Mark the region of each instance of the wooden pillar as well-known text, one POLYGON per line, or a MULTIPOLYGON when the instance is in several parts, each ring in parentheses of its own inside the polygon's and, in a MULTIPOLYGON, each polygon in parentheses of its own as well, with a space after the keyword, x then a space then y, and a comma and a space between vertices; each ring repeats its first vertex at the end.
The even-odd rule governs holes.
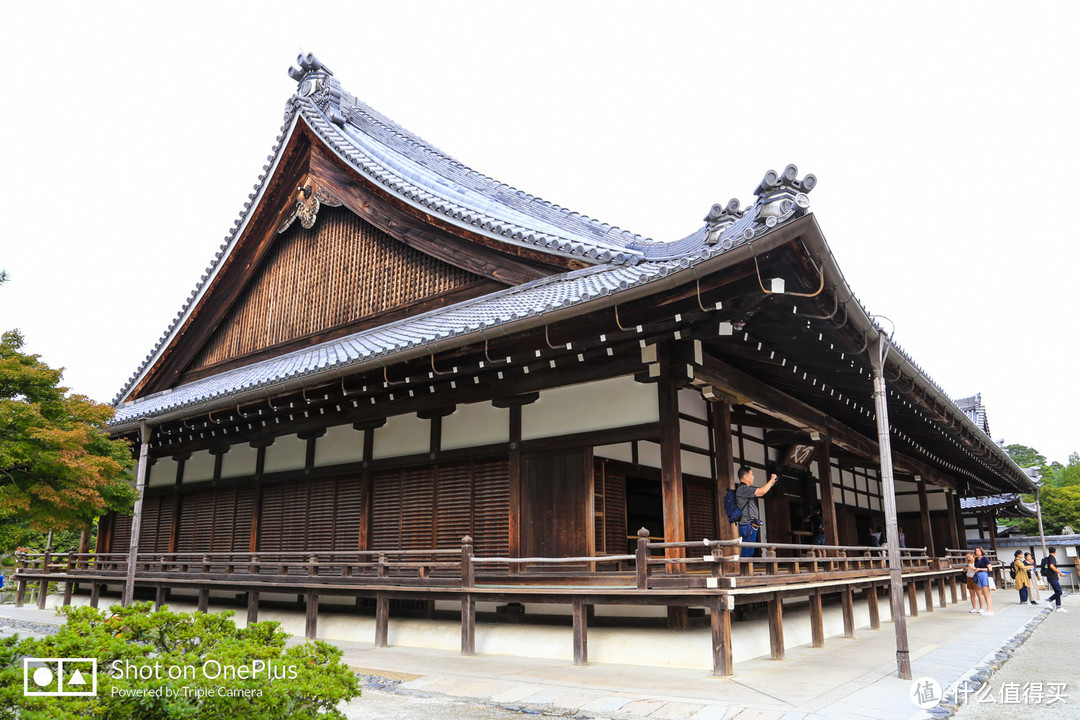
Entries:
POLYGON ((259 606, 259 592, 255 591, 249 590, 247 594, 247 622, 249 626, 257 622, 258 622, 259 606))
POLYGON ((728 521, 723 506, 724 496, 728 490, 734 488, 736 483, 732 442, 731 421, 731 405, 725 401, 709 402, 712 429, 716 474, 716 509, 720 540, 732 540, 738 537, 737 526, 728 521))
POLYGON ((209 589, 206 587, 201 587, 198 592, 197 611, 205 614, 208 610, 208 599, 209 589))
MULTIPOLYGON (((461 626, 461 654, 465 656, 471 656, 475 654, 475 602, 471 594, 467 593, 462 595, 461 626)), ((576 640, 576 624, 577 620, 575 614, 575 642, 576 640)))
POLYGON ((943 608, 947 607, 946 597, 945 582, 944 577, 941 577, 934 580, 938 588, 939 602, 939 607, 943 608))
POLYGON ((385 592, 376 592, 376 609, 375 630, 374 647, 379 648, 387 647, 388 629, 389 607, 388 599, 385 592))
POLYGON ((17 582, 15 600, 15 607, 23 607, 25 603, 25 599, 27 586, 27 581, 20 577, 17 582))
POLYGON ((960 592, 962 600, 968 600, 967 594, 968 595, 966 580, 959 583, 960 587, 960 592))
POLYGON ((869 624, 871 630, 880 630, 880 618, 878 600, 877 585, 872 583, 865 589, 864 594, 867 600, 869 615, 869 624))
MULTIPOLYGON (((64 607, 70 606, 72 596, 74 588, 74 583, 70 580, 64 583, 63 602, 64 607)), ((66 566, 66 573, 70 579, 75 567, 75 560, 74 556, 77 550, 74 546, 69 549, 66 566)))
MULTIPOLYGON (((683 510, 683 484, 681 468, 680 423, 678 415, 678 389, 670 367, 663 366, 658 384, 660 431, 660 446, 662 506, 664 526, 664 539, 668 542, 684 542, 686 538, 683 510)), ((682 548, 668 548, 665 553, 667 558, 680 558, 686 556, 682 548)), ((667 564, 668 573, 681 573, 686 569, 682 564, 667 564)))
POLYGON ((587 633, 588 622, 586 606, 581 600, 573 600, 573 643, 574 665, 580 666, 588 664, 588 656, 587 633))
POLYGON ((94 608, 98 608, 100 596, 101 588, 102 587, 101 583, 95 582, 91 582, 90 607, 94 608))
POLYGON ((917 483, 919 496, 922 531, 928 557, 936 557, 935 546, 933 538, 929 508, 928 495, 925 480, 918 476, 917 483))
POLYGON ((852 586, 846 585, 841 592, 843 622, 844 628, 844 638, 854 638, 854 618, 853 595, 852 586))
POLYGON ((385 419, 380 418, 376 420, 353 424, 354 429, 364 432, 363 447, 363 467, 360 478, 361 486, 361 500, 358 542, 358 550, 370 550, 370 531, 372 519, 373 474, 370 469, 370 465, 373 459, 374 435, 377 429, 385 424, 385 419))
POLYGON ((316 638, 317 631, 318 609, 318 595, 314 589, 307 589, 305 593, 305 606, 306 612, 305 635, 307 639, 312 640, 316 638))
POLYGON ((733 666, 731 640, 730 596, 717 596, 712 599, 710 607, 710 614, 712 637, 713 675, 728 676, 733 673, 733 666))
MULTIPOLYGON (((522 557, 521 496, 521 480, 523 459, 521 450, 522 420, 522 407, 519 403, 509 406, 509 435, 510 439, 509 464, 509 523, 508 527, 509 537, 509 557, 522 557)), ((511 564, 509 568, 510 574, 517 574, 522 570, 522 566, 518 564, 511 564)))
POLYGON ((933 587, 933 578, 927 577, 924 582, 924 598, 927 612, 934 612, 933 587))
POLYGON ((996 557, 997 552, 996 537, 996 510, 991 510, 991 511, 987 519, 988 528, 990 536, 990 548, 996 557))
POLYGON ((949 533, 949 547, 958 549, 962 547, 958 532, 958 514, 956 508, 957 494, 950 490, 946 490, 946 505, 948 521, 947 522, 949 533))
POLYGON ((824 636, 822 602, 822 594, 820 589, 813 592, 809 597, 809 603, 812 638, 812 647, 818 648, 825 646, 824 636))
POLYGON ((155 592, 155 610, 159 610, 165 603, 165 586, 162 584, 157 584, 155 592))
POLYGON ((907 587, 909 606, 909 615, 913 617, 917 617, 919 613, 917 597, 917 593, 916 580, 913 578, 907 582, 907 587))
POLYGON ((957 577, 953 574, 949 576, 950 593, 951 595, 951 600, 953 604, 957 604, 959 600, 958 600, 957 577))
POLYGON ((827 545, 839 545, 839 539, 831 473, 831 463, 830 440, 827 436, 823 436, 816 444, 816 452, 818 473, 817 477, 820 490, 823 522, 825 530, 827 545))
POLYGON ((784 660, 785 656, 783 630, 782 611, 782 601, 780 595, 775 593, 768 602, 768 613, 770 640, 771 659, 776 660, 784 660))

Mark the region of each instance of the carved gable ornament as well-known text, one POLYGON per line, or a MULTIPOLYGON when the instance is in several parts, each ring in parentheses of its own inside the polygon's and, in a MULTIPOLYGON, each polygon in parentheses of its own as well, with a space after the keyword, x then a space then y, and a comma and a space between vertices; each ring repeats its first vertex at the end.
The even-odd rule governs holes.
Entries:
POLYGON ((333 207, 341 206, 341 201, 328 191, 324 190, 312 176, 307 175, 297 187, 290 201, 293 207, 291 213, 278 229, 278 233, 284 233, 298 217, 303 228, 311 229, 316 221, 317 215, 322 205, 333 207))

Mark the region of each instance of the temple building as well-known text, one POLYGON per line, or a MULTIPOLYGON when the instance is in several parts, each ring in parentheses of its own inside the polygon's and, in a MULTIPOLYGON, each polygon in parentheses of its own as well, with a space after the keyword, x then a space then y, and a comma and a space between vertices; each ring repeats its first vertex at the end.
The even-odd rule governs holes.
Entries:
MULTIPOLYGON (((759 501, 766 544, 810 545, 809 514, 821 506, 828 546, 867 546, 871 528, 883 525, 885 504, 872 381, 877 357, 885 380, 898 516, 910 547, 925 548, 926 573, 947 549, 965 547, 961 497, 1033 492, 1033 480, 890 337, 853 295, 809 205, 816 178, 791 166, 764 174, 748 207, 734 200, 703 208, 702 225, 686 237, 659 242, 579 214, 483 175, 422 140, 350 94, 326 66, 308 54, 289 73, 297 84, 273 152, 234 226, 183 307, 117 397, 112 431, 146 452, 138 531, 138 561, 134 574, 136 593, 272 599, 377 602, 383 612, 387 593, 430 609, 436 602, 514 601, 509 585, 586 587, 601 576, 635 575, 633 556, 646 531, 666 563, 645 586, 678 588, 679 562, 707 560, 719 551, 701 541, 734 541, 738 534, 724 516, 723 497, 742 465, 781 480, 759 501), (462 561, 463 551, 476 558, 476 578, 450 580, 437 560, 462 561), (393 580, 412 556, 422 567, 402 589, 393 580), (359 563, 325 572, 347 553, 359 563)), ((99 557, 126 557, 132 538, 132 516, 109 515, 99 523, 99 557)), ((662 607, 692 604, 681 589, 649 602, 662 607)), ((702 593, 741 586, 697 580, 702 593)), ((537 589, 522 603, 555 601, 537 589)))

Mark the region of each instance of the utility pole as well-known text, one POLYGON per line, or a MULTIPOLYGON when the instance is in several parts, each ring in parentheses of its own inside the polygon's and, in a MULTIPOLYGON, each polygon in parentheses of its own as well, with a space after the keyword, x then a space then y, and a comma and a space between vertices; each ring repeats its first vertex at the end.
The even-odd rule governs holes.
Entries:
POLYGON ((887 391, 883 371, 888 349, 887 339, 880 331, 876 343, 869 349, 873 375, 874 397, 886 522, 886 534, 890 576, 890 606, 896 637, 898 678, 908 680, 912 678, 903 593, 902 566, 900 556, 897 523, 895 484, 893 472, 887 402, 887 391))

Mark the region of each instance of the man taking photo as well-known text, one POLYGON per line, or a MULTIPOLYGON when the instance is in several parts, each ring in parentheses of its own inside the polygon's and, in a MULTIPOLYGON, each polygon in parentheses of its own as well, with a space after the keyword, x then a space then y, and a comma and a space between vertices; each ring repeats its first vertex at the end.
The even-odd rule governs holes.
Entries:
MULTIPOLYGON (((735 492, 735 501, 742 514, 739 520, 739 535, 744 543, 752 543, 757 541, 759 530, 762 524, 760 520, 756 498, 764 496, 774 486, 778 479, 776 474, 772 474, 766 484, 758 488, 754 487, 754 472, 749 466, 741 466, 738 471, 738 478, 740 483, 735 492)), ((740 557, 753 557, 755 553, 755 548, 743 547, 740 552, 740 557)))

